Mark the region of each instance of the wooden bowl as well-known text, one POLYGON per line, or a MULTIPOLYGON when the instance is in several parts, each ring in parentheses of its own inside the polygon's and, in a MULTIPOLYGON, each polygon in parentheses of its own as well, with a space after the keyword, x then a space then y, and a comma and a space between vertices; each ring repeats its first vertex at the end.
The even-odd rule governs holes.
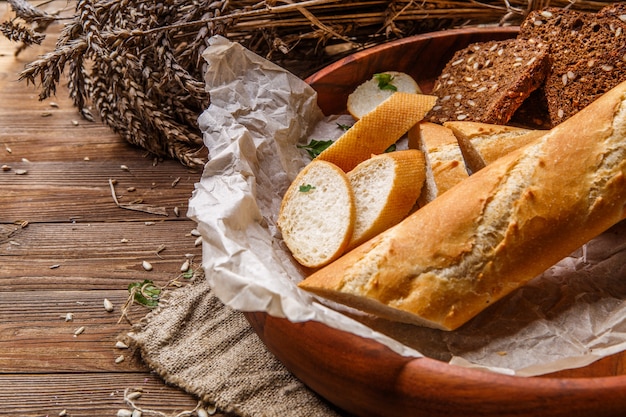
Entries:
MULTIPOLYGON (((377 342, 334 329, 317 322, 294 323, 262 313, 247 313, 246 317, 267 347, 291 372, 313 390, 341 409, 358 416, 498 416, 564 416, 626 416, 626 353, 617 354, 582 368, 564 371, 540 377, 516 377, 459 367, 428 358, 408 358, 400 356, 377 342)), ((514 37, 518 28, 492 28, 452 30, 407 38, 359 52, 327 67, 306 79, 319 93, 318 101, 325 114, 344 113, 348 94, 358 85, 377 72, 392 70, 404 71, 415 77, 425 93, 429 92, 435 78, 455 51, 473 42, 514 37)))

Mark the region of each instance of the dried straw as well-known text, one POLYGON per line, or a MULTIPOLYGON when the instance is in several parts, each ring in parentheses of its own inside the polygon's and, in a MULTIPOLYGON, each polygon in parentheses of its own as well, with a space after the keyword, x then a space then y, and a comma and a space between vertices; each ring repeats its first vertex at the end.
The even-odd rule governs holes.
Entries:
POLYGON ((519 24, 529 11, 549 6, 596 11, 608 3, 559 0, 555 1, 486 0, 481 2, 469 0, 382 1, 308 0, 301 1, 213 0, 78 0, 72 17, 65 17, 30 6, 25 0, 8 0, 16 16, 0 27, 6 37, 22 43, 17 51, 28 45, 41 42, 41 34, 52 22, 63 21, 66 25, 53 50, 28 65, 20 77, 39 86, 41 100, 53 95, 65 71, 69 82, 70 96, 84 117, 91 118, 90 105, 101 119, 126 140, 160 157, 172 157, 189 166, 204 164, 202 140, 196 118, 209 104, 208 94, 204 91, 202 54, 210 37, 217 34, 238 42, 302 77, 355 50, 415 34, 448 28, 471 25, 519 24))

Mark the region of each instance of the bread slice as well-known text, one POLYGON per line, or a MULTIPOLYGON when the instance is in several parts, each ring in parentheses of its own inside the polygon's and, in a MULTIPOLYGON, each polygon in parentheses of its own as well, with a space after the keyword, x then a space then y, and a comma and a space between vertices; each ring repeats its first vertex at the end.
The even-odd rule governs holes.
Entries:
POLYGON ((317 160, 324 160, 334 163, 347 173, 360 163, 368 159, 373 155, 381 154, 388 148, 395 143, 413 126, 423 118, 427 111, 431 109, 437 97, 429 95, 395 92, 373 110, 365 115, 359 120, 335 142, 318 155, 317 160))
POLYGON ((303 169, 289 187, 282 201, 277 224, 286 245, 296 260, 302 265, 312 268, 320 267, 334 260, 344 252, 351 238, 356 218, 354 194, 346 174, 332 163, 314 160, 303 169))
POLYGON ((437 102, 431 111, 425 116, 426 120, 437 123, 456 120, 476 121, 497 124, 506 124, 525 99, 542 84, 549 70, 548 45, 533 40, 509 39, 505 40, 475 43, 455 53, 436 80, 432 93, 438 96, 437 102))
POLYGON ((425 205, 469 176, 466 168, 462 153, 455 136, 450 129, 439 124, 422 121, 409 130, 409 147, 423 152, 425 156, 426 171, 424 187, 418 201, 420 207, 425 205))
POLYGON ((622 81, 626 80, 625 66, 626 44, 626 22, 623 5, 617 4, 605 7, 597 13, 585 12, 559 8, 548 8, 531 12, 520 26, 519 39, 538 39, 550 45, 550 53, 552 65, 543 89, 548 108, 551 126, 556 126, 581 110, 622 81))
POLYGON ((421 191, 425 176, 424 154, 417 150, 401 150, 374 156, 361 163, 347 175, 354 192, 356 209, 356 219, 354 229, 349 248, 353 248, 403 220, 414 206, 421 191))
POLYGON ((499 159, 394 226, 303 280, 298 286, 319 295, 386 318, 448 330, 456 329, 501 298, 528 282, 587 242, 623 219, 626 211, 626 81, 534 142, 499 159))
POLYGON ((396 71, 388 71, 375 74, 371 79, 361 84, 348 96, 347 103, 347 110, 357 120, 361 118, 379 105, 383 101, 390 97, 393 93, 397 91, 416 94, 421 92, 417 82, 409 75, 405 73, 396 71))
POLYGON ((447 122, 443 125, 452 131, 458 142, 467 167, 470 172, 474 173, 478 171, 499 158, 535 140, 546 133, 548 131, 542 130, 536 130, 502 125, 498 125, 475 122, 447 122))

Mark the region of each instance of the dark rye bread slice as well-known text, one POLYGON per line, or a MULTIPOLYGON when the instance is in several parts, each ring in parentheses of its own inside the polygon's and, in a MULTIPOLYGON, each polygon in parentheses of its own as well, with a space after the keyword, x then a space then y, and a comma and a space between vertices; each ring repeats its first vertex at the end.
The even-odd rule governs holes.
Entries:
POLYGON ((439 123, 462 120, 496 124, 506 124, 517 109, 528 96, 543 83, 549 69, 548 47, 543 43, 532 40, 509 39, 509 40, 474 43, 454 54, 453 58, 449 61, 436 81, 432 93, 438 97, 434 107, 424 118, 430 122, 439 123))
POLYGON ((626 80, 626 76, 623 71, 626 57, 626 8, 623 3, 605 7, 597 13, 590 13, 558 8, 550 8, 531 12, 520 26, 519 39, 540 39, 550 45, 550 51, 552 66, 542 90, 548 109, 548 127, 555 126, 572 116, 622 81, 626 80))

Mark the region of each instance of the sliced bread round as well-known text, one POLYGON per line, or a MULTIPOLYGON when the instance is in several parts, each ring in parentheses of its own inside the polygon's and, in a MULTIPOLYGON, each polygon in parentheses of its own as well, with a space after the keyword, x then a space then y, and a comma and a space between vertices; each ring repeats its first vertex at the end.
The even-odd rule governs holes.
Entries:
POLYGON ((314 160, 303 169, 292 183, 283 198, 277 223, 285 243, 294 257, 300 264, 312 268, 320 267, 334 260, 344 252, 351 238, 355 222, 355 204, 353 191, 346 174, 331 162, 314 160))
POLYGON ((356 221, 348 249, 355 247, 399 222, 406 217, 415 204, 419 196, 425 180, 425 159, 423 153, 417 150, 404 150, 377 155, 361 163, 351 171, 347 175, 355 195, 356 213, 356 221))
POLYGON ((349 113, 357 120, 367 114, 395 92, 422 93, 416 81, 409 75, 405 73, 394 71, 387 71, 387 72, 376 74, 369 80, 358 86, 349 96, 347 102, 347 108, 349 113))

